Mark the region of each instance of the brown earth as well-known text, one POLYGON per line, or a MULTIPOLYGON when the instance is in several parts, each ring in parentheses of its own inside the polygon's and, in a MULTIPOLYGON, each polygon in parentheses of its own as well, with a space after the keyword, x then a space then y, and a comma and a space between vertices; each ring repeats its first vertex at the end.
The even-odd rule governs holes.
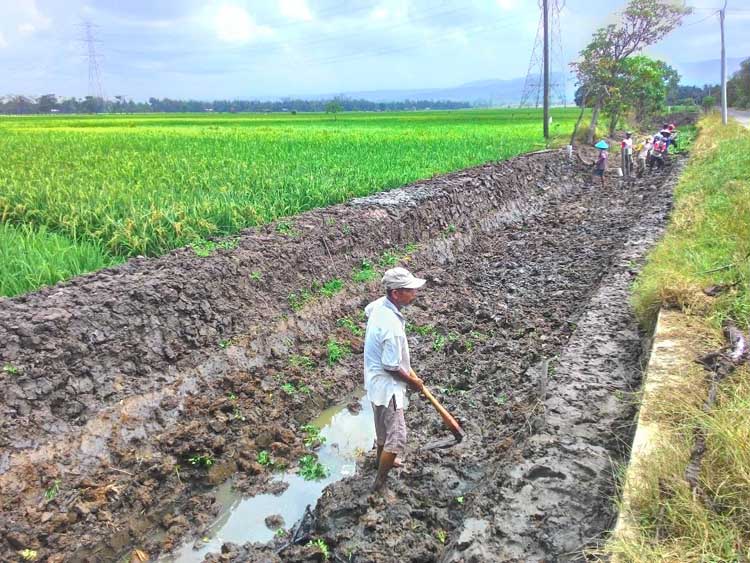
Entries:
MULTIPOLYGON (((311 533, 325 539, 338 561, 456 561, 567 560, 596 543, 612 522, 613 465, 627 455, 633 407, 626 394, 638 387, 642 341, 628 304, 628 287, 645 253, 661 231, 669 207, 674 168, 628 185, 612 180, 608 189, 591 189, 586 168, 567 162, 562 152, 550 151, 459 172, 365 199, 300 215, 286 223, 240 233, 236 247, 202 258, 185 248, 158 259, 140 259, 19 298, 0 300, 0 375, 5 390, 0 406, 0 558, 16 562, 22 549, 34 549, 40 561, 108 561, 140 549, 151 557, 204 530, 216 512, 211 487, 233 475, 238 488, 250 494, 268 489, 270 471, 257 462, 257 453, 264 449, 293 467, 304 450, 300 427, 361 382, 361 340, 336 320, 357 315, 379 292, 377 281, 355 283, 350 276, 366 260, 383 268, 397 258, 430 282, 406 315, 415 326, 435 328, 413 332, 410 339, 417 371, 464 424, 468 439, 450 450, 422 451, 419 445, 446 433, 428 403, 414 400, 406 418, 412 433, 407 467, 391 476, 397 499, 390 505, 368 494, 373 472, 363 465, 358 476, 331 486, 315 509, 311 533), (337 364, 328 361, 326 348, 331 337, 354 351, 337 364), (318 288, 335 277, 345 281, 344 289, 329 299, 318 288), (289 383, 306 392, 285 393, 281 386, 289 383)), ((290 546, 276 556, 282 540, 263 546, 226 546, 216 561, 320 560, 314 547, 290 546)))

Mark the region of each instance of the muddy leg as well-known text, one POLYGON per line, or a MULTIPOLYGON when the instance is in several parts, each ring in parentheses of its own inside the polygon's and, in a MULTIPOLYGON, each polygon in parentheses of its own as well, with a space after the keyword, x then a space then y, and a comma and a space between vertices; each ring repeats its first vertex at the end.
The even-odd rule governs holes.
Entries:
POLYGON ((395 453, 383 451, 379 459, 379 463, 377 475, 373 487, 373 491, 381 491, 385 484, 389 472, 393 466, 396 457, 395 453))

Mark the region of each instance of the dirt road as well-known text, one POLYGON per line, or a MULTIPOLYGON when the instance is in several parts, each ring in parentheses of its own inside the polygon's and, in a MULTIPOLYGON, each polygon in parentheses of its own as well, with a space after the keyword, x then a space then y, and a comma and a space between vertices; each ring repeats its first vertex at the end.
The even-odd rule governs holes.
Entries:
MULTIPOLYGON (((414 366, 463 424, 468 439, 449 450, 422 451, 419 446, 446 434, 430 405, 415 398, 406 413, 411 433, 406 467, 393 475, 394 503, 369 495, 373 472, 365 455, 357 475, 329 487, 314 510, 308 536, 325 540, 337 561, 569 561, 603 537, 613 518, 615 464, 625 459, 644 346, 628 304, 628 289, 646 253, 663 229, 679 161, 662 173, 627 185, 612 178, 606 190, 591 188, 588 171, 568 162, 562 152, 548 152, 457 173, 349 204, 305 214, 279 229, 272 226, 242 234, 237 247, 202 260, 184 249, 157 260, 140 260, 26 297, 0 301, 3 377, 0 469, 2 556, 11 560, 26 548, 45 561, 102 561, 130 555, 135 547, 152 556, 204 531, 217 511, 212 487, 231 476, 239 489, 253 494, 272 488, 272 469, 258 462, 260 450, 293 467, 306 451, 300 426, 353 389, 361 380, 361 340, 341 318, 355 320, 365 304, 379 295, 378 280, 357 283, 348 276, 365 261, 385 267, 400 260, 430 283, 407 313, 414 366), (344 290, 327 294, 320 289, 332 279, 346 279, 344 290), (331 361, 331 341, 352 352, 331 361)), ((213 561, 316 561, 320 551, 305 541, 276 552, 287 542, 282 537, 266 545, 226 545, 213 561)))

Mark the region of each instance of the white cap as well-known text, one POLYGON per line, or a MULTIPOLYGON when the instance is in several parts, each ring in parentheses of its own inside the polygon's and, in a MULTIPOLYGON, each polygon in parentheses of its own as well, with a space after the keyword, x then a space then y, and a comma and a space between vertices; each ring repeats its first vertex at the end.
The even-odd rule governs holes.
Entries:
POLYGON ((426 280, 413 276, 407 269, 400 267, 396 267, 385 272, 383 277, 382 282, 386 289, 399 289, 403 288, 410 289, 416 289, 421 287, 425 284, 426 280))

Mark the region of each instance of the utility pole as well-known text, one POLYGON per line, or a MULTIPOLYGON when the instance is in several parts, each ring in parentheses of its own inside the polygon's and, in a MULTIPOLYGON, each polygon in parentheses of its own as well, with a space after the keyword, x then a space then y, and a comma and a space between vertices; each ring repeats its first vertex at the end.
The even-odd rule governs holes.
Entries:
POLYGON ((544 68, 543 73, 544 74, 543 113, 544 124, 543 128, 545 140, 549 140, 549 97, 550 75, 550 65, 549 57, 550 53, 549 30, 549 0, 543 0, 543 64, 544 68))
POLYGON ((720 11, 721 39, 721 102, 722 106, 721 110, 722 114, 722 122, 725 126, 728 121, 727 96, 726 75, 726 69, 725 36, 725 27, 724 25, 727 1, 725 0, 723 8, 720 11))

